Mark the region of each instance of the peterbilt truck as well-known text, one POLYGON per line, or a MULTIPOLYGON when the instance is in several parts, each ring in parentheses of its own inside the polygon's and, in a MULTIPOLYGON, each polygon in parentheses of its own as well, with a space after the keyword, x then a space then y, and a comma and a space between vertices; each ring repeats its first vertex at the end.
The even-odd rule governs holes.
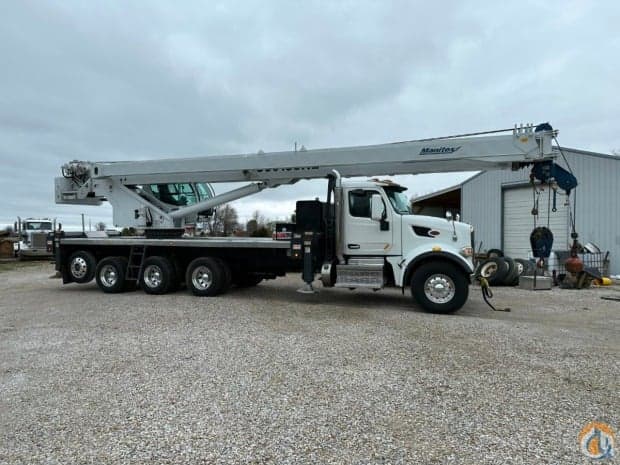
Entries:
POLYGON ((53 232, 55 220, 47 218, 31 218, 21 219, 19 216, 14 228, 18 236, 19 241, 15 243, 15 254, 21 260, 29 259, 48 258, 52 257, 52 249, 48 243, 48 235, 53 232))

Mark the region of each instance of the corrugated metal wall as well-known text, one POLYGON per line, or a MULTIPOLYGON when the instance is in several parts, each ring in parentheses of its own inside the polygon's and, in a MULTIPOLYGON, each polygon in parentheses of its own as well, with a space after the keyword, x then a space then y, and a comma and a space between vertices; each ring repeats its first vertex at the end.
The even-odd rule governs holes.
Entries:
MULTIPOLYGON (((620 198, 620 157, 614 157, 589 153, 571 149, 563 149, 566 157, 579 183, 578 187, 572 195, 577 194, 577 205, 576 226, 582 243, 592 242, 598 245, 601 249, 610 251, 611 274, 620 274, 620 217, 618 205, 620 198)), ((462 220, 475 226, 476 247, 483 240, 483 249, 500 248, 502 239, 502 188, 529 181, 529 168, 514 172, 505 170, 485 172, 465 182, 462 187, 462 220)), ((561 157, 556 161, 565 168, 565 164, 561 157)))

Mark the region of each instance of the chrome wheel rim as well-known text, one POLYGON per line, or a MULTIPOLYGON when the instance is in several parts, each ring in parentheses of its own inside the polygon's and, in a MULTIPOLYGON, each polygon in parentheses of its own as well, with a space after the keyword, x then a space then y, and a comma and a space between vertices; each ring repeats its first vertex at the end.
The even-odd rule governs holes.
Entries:
POLYGON ((212 285, 213 281, 212 271, 206 266, 202 265, 195 268, 192 272, 192 284, 196 289, 203 290, 209 289, 212 285))
POLYGON ((443 304, 449 302, 454 298, 456 291, 454 281, 449 276, 442 274, 434 274, 426 280, 424 287, 425 296, 432 302, 438 304, 443 304))
POLYGON ((160 267, 156 265, 149 265, 144 269, 143 276, 143 283, 150 288, 156 288, 160 286, 163 280, 162 271, 160 267))
POLYGON ((71 274, 76 278, 82 278, 87 274, 88 266, 86 261, 83 257, 79 256, 73 259, 71 263, 71 274))
POLYGON ((102 284, 106 287, 113 287, 118 281, 118 273, 116 268, 112 265, 105 265, 100 271, 99 277, 102 284))
POLYGON ((518 262, 515 261, 515 265, 517 269, 519 275, 522 275, 524 271, 524 267, 522 263, 518 262))
POLYGON ((480 270, 480 275, 486 278, 487 278, 495 274, 498 268, 497 264, 495 262, 491 262, 482 266, 480 270))

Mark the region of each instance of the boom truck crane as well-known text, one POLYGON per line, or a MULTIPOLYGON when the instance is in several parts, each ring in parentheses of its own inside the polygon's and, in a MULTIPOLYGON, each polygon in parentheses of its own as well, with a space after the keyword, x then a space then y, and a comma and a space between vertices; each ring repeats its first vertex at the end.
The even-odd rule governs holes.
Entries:
POLYGON ((568 174, 552 161, 557 154, 551 143, 558 132, 546 123, 537 126, 523 125, 506 130, 378 145, 207 157, 117 162, 72 161, 62 166, 62 177, 55 178, 55 203, 73 205, 98 205, 107 200, 113 207, 114 225, 144 230, 143 236, 92 238, 63 232, 54 237, 55 264, 65 283, 85 283, 95 279, 102 292, 119 293, 137 285, 150 294, 165 294, 184 284, 196 296, 213 296, 224 292, 233 284, 248 286, 301 269, 306 291, 311 291, 316 274, 324 287, 369 288, 376 290, 386 287, 410 288, 414 300, 427 311, 446 313, 457 311, 466 301, 473 268, 473 226, 450 219, 412 215, 402 186, 388 180, 344 180, 349 177, 521 168, 533 165, 532 175, 542 182, 557 182, 570 191, 569 183, 562 182, 568 174), (221 205, 266 189, 314 178, 328 178, 326 200, 301 200, 296 203, 296 220, 290 240, 226 237, 183 237, 184 227, 221 205), (210 183, 247 182, 241 187, 216 195, 210 183))

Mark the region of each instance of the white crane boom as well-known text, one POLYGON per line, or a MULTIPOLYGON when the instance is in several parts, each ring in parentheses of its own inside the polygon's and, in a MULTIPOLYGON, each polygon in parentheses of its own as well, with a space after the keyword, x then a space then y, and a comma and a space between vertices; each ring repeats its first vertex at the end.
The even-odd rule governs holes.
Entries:
POLYGON ((301 179, 324 178, 336 170, 344 177, 503 169, 549 160, 556 156, 551 143, 557 132, 546 123, 535 128, 531 125, 516 127, 503 135, 481 135, 465 137, 451 137, 365 146, 221 156, 117 162, 91 162, 73 161, 63 166, 63 177, 56 178, 56 203, 96 205, 107 199, 114 205, 115 224, 133 223, 141 218, 145 226, 162 227, 179 226, 182 218, 270 187, 294 183, 301 179), (190 206, 170 207, 142 188, 143 185, 154 185, 164 183, 213 183, 250 181, 247 186, 196 203, 190 206))

